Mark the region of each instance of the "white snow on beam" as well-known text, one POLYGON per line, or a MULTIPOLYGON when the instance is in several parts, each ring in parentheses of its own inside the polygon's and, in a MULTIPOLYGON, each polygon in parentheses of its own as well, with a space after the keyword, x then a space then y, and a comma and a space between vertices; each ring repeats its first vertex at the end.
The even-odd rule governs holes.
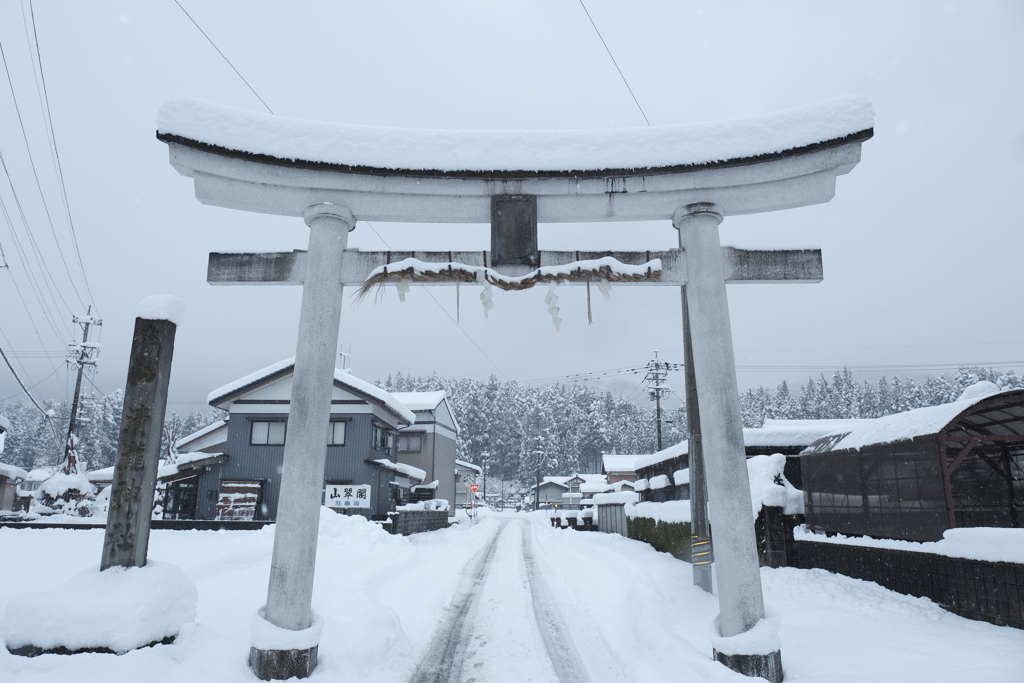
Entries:
POLYGON ((177 98, 162 105, 157 122, 157 132, 244 153, 270 156, 278 159, 399 170, 440 171, 559 172, 657 168, 706 164, 774 154, 838 139, 873 128, 874 117, 870 100, 852 95, 776 112, 715 122, 639 128, 564 130, 433 130, 401 129, 304 120, 239 109, 191 98, 177 98))

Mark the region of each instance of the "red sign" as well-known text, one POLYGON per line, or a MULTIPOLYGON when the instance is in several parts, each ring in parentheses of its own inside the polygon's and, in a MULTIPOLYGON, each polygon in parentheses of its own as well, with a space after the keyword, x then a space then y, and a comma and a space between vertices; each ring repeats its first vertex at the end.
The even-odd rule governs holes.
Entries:
POLYGON ((474 484, 472 484, 468 487, 470 488, 472 492, 476 493, 480 485, 474 484))

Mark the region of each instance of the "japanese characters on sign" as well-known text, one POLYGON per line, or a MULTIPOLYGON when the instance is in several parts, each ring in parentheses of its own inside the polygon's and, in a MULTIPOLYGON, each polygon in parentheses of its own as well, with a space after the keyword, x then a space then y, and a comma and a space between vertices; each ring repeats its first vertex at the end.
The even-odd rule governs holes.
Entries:
POLYGON ((364 484, 359 485, 349 484, 341 485, 327 485, 325 489, 324 502, 328 507, 341 508, 370 508, 371 486, 364 484))

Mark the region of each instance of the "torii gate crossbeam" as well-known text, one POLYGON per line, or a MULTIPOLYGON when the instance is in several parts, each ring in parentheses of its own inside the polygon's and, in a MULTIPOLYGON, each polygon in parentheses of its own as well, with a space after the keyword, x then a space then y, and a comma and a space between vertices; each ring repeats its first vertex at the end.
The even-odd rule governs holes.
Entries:
MULTIPOLYGON (((311 230, 308 252, 272 255, 211 255, 210 282, 304 284, 276 535, 265 620, 282 629, 312 633, 311 597, 325 451, 322 441, 329 418, 331 381, 344 283, 350 283, 381 255, 346 252, 347 234, 359 220, 492 223, 492 264, 482 252, 479 260, 504 276, 518 277, 544 265, 545 254, 536 247, 536 223, 670 219, 679 231, 680 249, 665 251, 662 276, 675 269, 666 283, 685 284, 710 515, 714 525, 720 612, 714 657, 736 671, 782 681, 780 650, 750 652, 738 636, 760 625, 764 612, 745 459, 725 281, 820 280, 820 253, 805 258, 786 251, 771 258, 816 264, 817 273, 782 270, 773 277, 729 277, 758 259, 721 248, 718 225, 726 216, 778 210, 828 202, 834 194, 836 179, 859 163, 861 143, 873 135, 872 105, 861 97, 846 97, 784 112, 709 124, 595 131, 413 131, 299 121, 183 99, 162 106, 156 136, 168 144, 172 166, 194 180, 195 196, 204 203, 241 210, 303 217, 311 230), (231 269, 250 275, 232 281, 231 269)), ((317 645, 290 650, 251 649, 250 664, 260 678, 307 677, 316 665, 317 645)))

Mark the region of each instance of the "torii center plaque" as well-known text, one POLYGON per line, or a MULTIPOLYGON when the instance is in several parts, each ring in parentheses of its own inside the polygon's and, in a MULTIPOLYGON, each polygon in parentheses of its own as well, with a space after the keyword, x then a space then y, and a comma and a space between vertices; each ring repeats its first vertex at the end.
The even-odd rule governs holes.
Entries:
MULTIPOLYGON (((861 144, 873 135, 872 105, 861 97, 844 97, 793 110, 717 123, 614 130, 546 131, 417 131, 298 121, 183 98, 162 106, 156 136, 168 144, 172 167, 194 181, 195 196, 203 203, 241 210, 302 217, 310 228, 309 250, 274 254, 211 254, 208 280, 213 284, 277 283, 303 285, 294 380, 271 573, 265 617, 274 626, 295 631, 310 630, 312 587, 325 454, 322 441, 329 419, 331 382, 344 285, 361 285, 373 274, 383 283, 402 277, 378 268, 411 257, 442 265, 428 283, 463 282, 466 269, 522 277, 549 266, 565 266, 558 281, 583 284, 596 274, 578 262, 611 255, 620 264, 648 266, 625 284, 685 286, 708 495, 708 510, 714 531, 720 636, 726 639, 748 631, 764 618, 725 282, 821 281, 820 251, 749 251, 720 247, 719 223, 726 217, 826 203, 834 196, 836 179, 859 163, 861 144), (539 251, 536 238, 538 222, 638 221, 670 219, 679 231, 680 250, 590 254, 539 251), (346 249, 348 234, 360 220, 424 223, 491 223, 492 244, 490 252, 360 252, 346 249)), ((250 663, 261 679, 308 675, 316 665, 316 646, 304 650, 252 651, 250 663)), ((721 662, 744 673, 781 681, 780 654, 716 654, 721 662)))

